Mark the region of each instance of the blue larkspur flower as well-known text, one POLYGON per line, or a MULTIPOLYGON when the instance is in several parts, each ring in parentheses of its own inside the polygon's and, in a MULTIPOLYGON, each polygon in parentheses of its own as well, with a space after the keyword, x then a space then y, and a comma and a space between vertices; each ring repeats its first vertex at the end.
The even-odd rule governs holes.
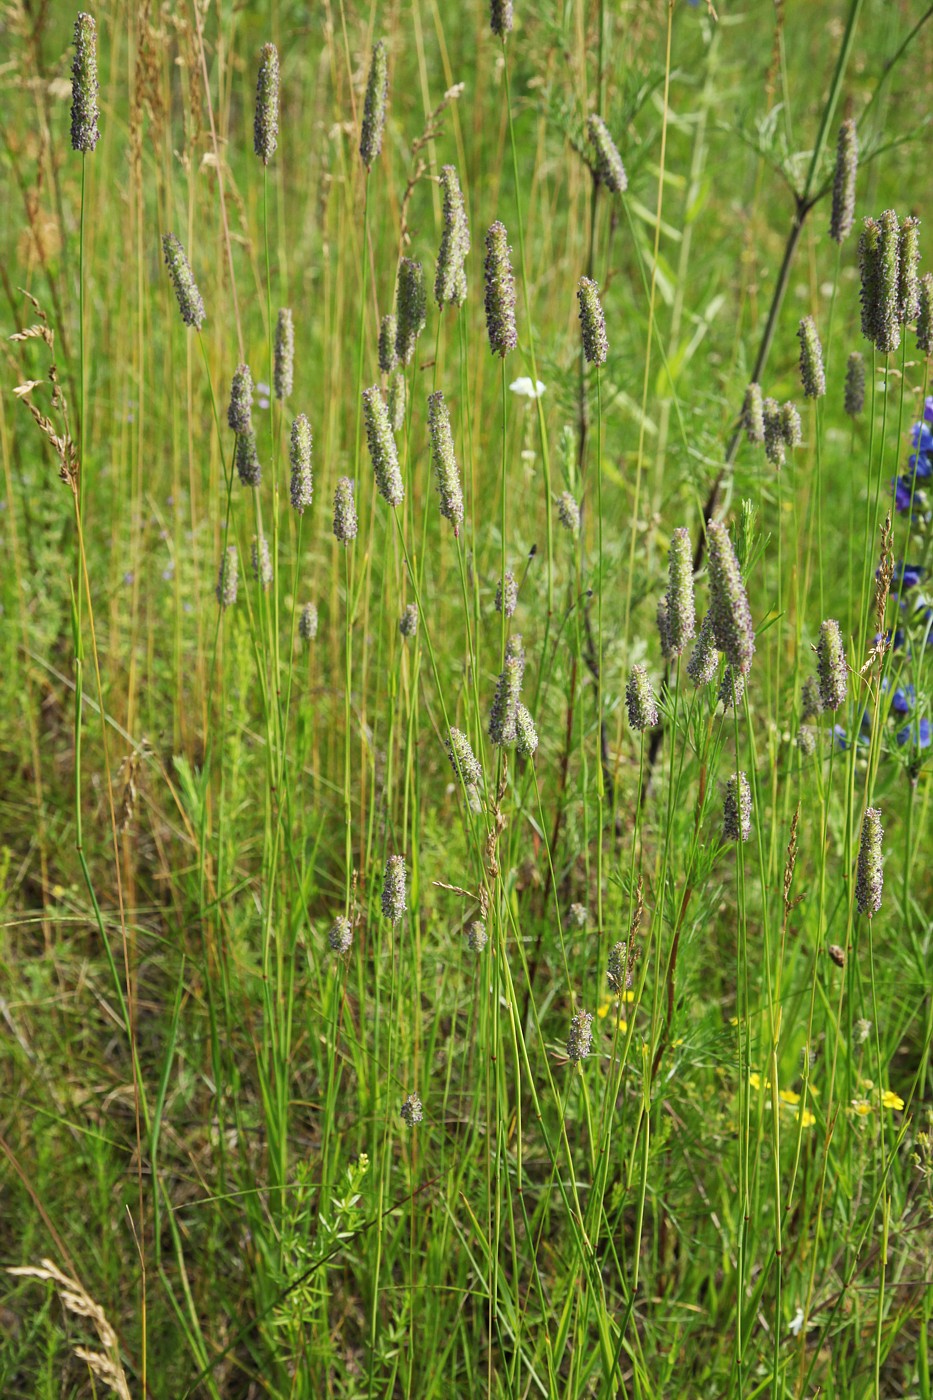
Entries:
POLYGON ((911 432, 911 442, 914 447, 925 453, 933 451, 933 432, 926 422, 918 422, 913 425, 911 432))
POLYGON ((893 582, 897 587, 899 591, 906 591, 919 585, 924 575, 924 570, 922 566, 914 564, 909 564, 899 561, 895 568, 893 576, 893 582))
POLYGON ((891 709, 893 713, 900 715, 908 715, 913 707, 915 698, 915 690, 912 684, 905 687, 899 687, 894 691, 891 702, 891 709))
POLYGON ((911 506, 911 501, 914 493, 911 479, 906 476, 891 479, 891 486, 894 497, 895 509, 901 513, 907 512, 911 506))
POLYGON ((933 475, 933 461, 928 451, 920 451, 909 455, 909 466, 918 479, 925 479, 933 475))
POLYGON ((923 716, 919 721, 909 724, 899 731, 897 735, 898 745, 903 747, 909 743, 919 749, 924 749, 930 746, 932 735, 930 721, 923 716))

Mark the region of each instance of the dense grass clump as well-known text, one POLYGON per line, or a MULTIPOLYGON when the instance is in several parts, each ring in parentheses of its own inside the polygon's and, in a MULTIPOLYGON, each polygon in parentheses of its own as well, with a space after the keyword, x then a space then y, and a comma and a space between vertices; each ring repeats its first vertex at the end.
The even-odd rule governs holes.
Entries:
POLYGON ((0 1397, 205 1397, 918 1397, 929 1400, 933 1264, 933 881, 930 876, 933 618, 933 288, 923 166, 933 25, 923 7, 868 0, 810 5, 655 3, 330 5, 105 2, 92 14, 12 3, 3 12, 2 459, 0 920, 0 1397))

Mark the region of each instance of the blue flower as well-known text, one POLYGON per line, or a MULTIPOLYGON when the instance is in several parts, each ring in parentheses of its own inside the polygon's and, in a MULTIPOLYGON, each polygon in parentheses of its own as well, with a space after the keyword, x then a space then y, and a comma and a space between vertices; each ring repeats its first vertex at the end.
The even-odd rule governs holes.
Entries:
POLYGON ((915 695, 914 686, 909 684, 906 688, 898 687, 894 692, 891 703, 892 712, 901 715, 907 715, 913 707, 915 695))
POLYGON ((894 569, 893 581, 902 592, 917 586, 923 577, 924 571, 921 565, 906 564, 900 560, 894 569))
POLYGON ((901 628, 897 628, 894 633, 892 643, 892 649, 896 651, 902 648, 905 642, 905 631, 901 628))
POLYGON ((918 422, 913 425, 911 432, 911 440, 913 447, 923 453, 933 452, 933 431, 923 422, 918 422))
POLYGON ((914 494, 911 479, 907 475, 897 478, 891 478, 891 486, 893 491, 896 510, 901 513, 906 512, 910 509, 912 498, 914 494))
POLYGON ((897 742, 901 746, 911 743, 920 750, 930 746, 931 740, 931 728, 930 721, 926 718, 921 718, 918 723, 907 725, 897 733, 897 742))

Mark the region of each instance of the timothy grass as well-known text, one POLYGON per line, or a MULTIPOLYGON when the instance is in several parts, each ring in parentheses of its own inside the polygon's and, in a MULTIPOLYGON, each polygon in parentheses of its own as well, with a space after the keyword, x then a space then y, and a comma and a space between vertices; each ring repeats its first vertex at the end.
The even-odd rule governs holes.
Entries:
MULTIPOLYGON (((3 1397, 132 1396, 931 1396, 931 1111, 930 520, 925 458, 909 463, 930 380, 911 314, 888 354, 861 336, 857 244, 863 217, 925 215, 931 12, 921 5, 859 0, 810 6, 515 3, 515 29, 499 40, 485 5, 105 2, 97 9, 101 141, 81 155, 68 139, 73 12, 12 2, 2 14, 3 332, 0 690, 0 1158, 3 1397), (656 620, 674 529, 691 532, 698 626, 719 585, 706 548, 706 520, 725 523, 756 632, 752 668, 695 686, 684 656, 664 658, 656 620), (428 314, 411 359, 391 372, 406 405, 391 430, 405 497, 391 505, 377 489, 364 428, 362 390, 390 390, 376 350, 403 256, 424 265, 428 314), (466 299, 439 312, 433 298, 445 164, 457 167, 470 228, 466 299), (484 316, 484 235, 499 219, 512 247, 518 346, 492 356, 484 316), (741 429, 750 381, 800 411, 802 438, 779 467, 741 429), (440 512, 428 431, 428 395, 443 392, 465 505, 459 530, 440 512), (839 246, 828 237, 836 132, 848 116, 859 128, 855 226, 839 246), (815 715, 802 699, 825 620, 838 620, 846 661, 845 699, 815 715), (237 365, 250 365, 260 485, 242 485, 226 406, 237 365), (367 171, 358 153, 371 51, 386 40, 390 98, 382 148, 367 171), (276 150, 253 153, 260 51, 278 47, 281 101, 276 150), (199 330, 183 323, 161 251, 168 231, 182 242, 207 313, 199 330), (493 698, 517 674, 539 746, 490 739, 493 698), (300 517, 289 505, 289 429, 300 412, 312 425, 313 501, 300 517), (576 291, 582 276, 598 282, 610 349, 603 366, 582 355, 576 291), (597 181, 586 117, 603 116, 628 175, 624 193, 597 181), (803 399, 797 327, 811 315, 822 342, 826 397, 803 399), (294 316, 294 385, 283 399, 273 392, 278 309, 294 316), (657 697, 657 724, 630 727, 625 686, 637 664, 657 697), (884 884, 858 863, 865 810, 881 811, 884 884), (335 540, 332 502, 339 477, 353 479, 358 533, 335 540), (844 413, 847 356, 865 355, 865 407, 844 413), (445 751, 451 728, 463 731, 483 774, 477 783, 445 751), (218 606, 218 570, 229 549, 238 561, 237 600, 218 606), (723 797, 731 779, 733 835, 751 798, 747 841, 723 835, 723 797), (519 585, 515 614, 495 610, 496 587, 508 571, 519 585), (383 886, 391 857, 404 861, 404 896, 383 886), (250 566, 259 541, 270 547, 271 583, 250 566)), ((744 615, 718 602, 717 642, 744 615)))

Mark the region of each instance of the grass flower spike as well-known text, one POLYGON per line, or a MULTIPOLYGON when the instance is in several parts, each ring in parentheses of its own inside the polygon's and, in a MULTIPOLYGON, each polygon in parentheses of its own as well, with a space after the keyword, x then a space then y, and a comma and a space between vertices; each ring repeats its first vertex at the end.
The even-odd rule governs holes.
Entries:
POLYGON ((501 222, 495 221, 486 234, 485 279, 485 309, 488 339, 492 353, 504 357, 517 346, 517 333, 515 317, 516 294, 506 230, 501 222))
POLYGON ((566 1053, 569 1060, 578 1064, 592 1052, 593 1039, 592 1024, 594 1018, 591 1012, 581 1011, 573 1015, 570 1031, 567 1042, 566 1053))
POLYGON ((300 515, 311 506, 313 494, 312 459, 312 435, 310 423, 306 415, 300 413, 292 423, 290 438, 290 465, 291 469, 290 498, 293 509, 300 515))
POLYGON ((251 428, 251 420, 253 389, 253 382, 249 366, 242 362, 233 375, 230 400, 227 417, 229 427, 236 433, 242 435, 248 433, 251 428))
POLYGON ((74 150, 83 154, 93 152, 100 138, 98 123, 100 112, 98 100, 99 88, 97 61, 97 33, 95 20, 87 12, 80 12, 75 20, 74 33, 75 53, 72 66, 71 144, 74 150))
POLYGON ((395 344, 397 359, 403 365, 409 364, 414 356, 417 341, 425 326, 427 303, 423 267, 420 262, 404 257, 400 262, 396 298, 396 340, 395 344))
POLYGON ((337 540, 344 545, 355 539, 358 531, 358 522, 354 496, 354 482, 345 476, 338 479, 335 492, 333 523, 333 532, 337 540))
POLYGON ((278 313, 274 342, 274 362, 273 381, 275 397, 281 402, 292 394, 294 374, 294 328, 291 309, 281 308, 278 313))
POLYGON ((470 784, 478 785, 482 778, 482 770, 469 742, 467 735, 457 728, 451 728, 445 745, 454 774, 466 787, 470 784))
POLYGON ((513 0, 491 0, 490 17, 490 23, 493 34, 504 42, 507 36, 511 32, 513 25, 513 0))
POLYGON ((442 310, 447 306, 462 306, 466 299, 467 289, 465 263, 471 244, 465 204, 456 169, 451 164, 441 167, 439 178, 443 194, 443 217, 444 223, 436 270, 434 293, 437 306, 442 310))
POLYGON ((171 277, 183 322, 191 328, 199 330, 205 319, 205 311, 204 304, 194 279, 184 248, 173 233, 167 233, 161 238, 165 262, 171 277))
POLYGON ((707 533, 712 624, 717 646, 736 671, 746 676, 750 669, 755 648, 755 637, 749 604, 739 565, 727 528, 721 522, 709 522, 707 533))
POLYGON ((406 871, 404 857, 396 854, 388 857, 385 868, 381 900, 382 914, 393 923, 400 922, 406 910, 406 871))
POLYGON ((277 145, 279 109, 279 61, 276 46, 268 42, 261 50, 259 71, 257 81, 254 127, 254 152, 266 165, 271 159, 277 145))
POLYGON ((751 817, 752 803, 750 786, 745 772, 734 773, 728 780, 725 789, 723 803, 723 840, 748 842, 751 832, 751 817))
POLYGON ((659 717, 656 699, 645 668, 637 663, 632 668, 626 688, 626 702, 629 724, 634 731, 639 732, 657 726, 659 717))
POLYGON ((845 703, 847 692, 847 667, 841 630, 838 621, 830 618, 821 624, 817 653, 817 670, 821 705, 824 710, 835 710, 845 703))
POLYGON ((848 236, 853 226, 854 219, 858 150, 856 125, 853 119, 845 119, 840 126, 837 142, 837 151, 833 182, 830 238, 840 245, 848 236))
POLYGON ((578 287, 579 317, 584 355, 587 362, 599 366, 605 364, 608 353, 608 344, 605 319, 599 296, 599 288, 596 282, 586 277, 582 277, 578 287))
POLYGON ((238 559, 236 545, 229 545, 222 556, 215 593, 219 605, 224 609, 235 604, 237 598, 238 584, 238 559))
POLYGON ((363 391, 363 409, 368 446, 378 489, 388 504, 394 507, 401 505, 404 499, 404 488, 398 464, 397 448, 390 424, 387 410, 378 386, 374 386, 363 391))
POLYGON ((858 912, 870 918, 880 910, 882 902, 883 876, 883 858, 882 851, 883 831, 880 809, 867 808, 863 818, 857 864, 856 901, 858 912))
POLYGON ((669 585, 666 599, 668 650, 670 656, 680 656, 695 635, 695 608, 692 549, 689 531, 683 527, 674 530, 669 551, 669 585))
POLYGON ((259 486, 261 479, 261 468, 259 460, 256 433, 250 428, 248 431, 237 436, 236 442, 235 461, 236 470, 242 486, 255 488, 259 486))
POLYGON ((299 636, 306 642, 314 641, 317 636, 319 619, 317 608, 313 602, 307 602, 303 607, 299 617, 298 628, 299 636))
POLYGON ((818 398, 825 395, 826 387, 822 349, 815 322, 812 316, 807 316, 800 321, 798 332, 801 347, 800 352, 800 376, 805 398, 818 398))
POLYGON ((385 40, 380 39, 373 48, 366 90, 359 151, 363 163, 368 173, 381 151, 387 110, 388 82, 387 48, 385 40))
POLYGON ((844 395, 844 412, 851 417, 857 417, 864 410, 866 374, 864 359, 860 352, 854 352, 849 355, 847 360, 844 395))
POLYGON ((440 500, 440 514, 453 525, 455 536, 459 535, 464 516, 464 505, 458 467, 455 454, 449 414, 443 395, 439 390, 430 395, 428 402, 428 418, 433 468, 440 500))
POLYGON ((621 195, 626 191, 628 184, 626 172, 619 152, 603 119, 596 114, 591 114, 588 119, 587 128, 590 141, 594 153, 595 179, 614 195, 621 195))

